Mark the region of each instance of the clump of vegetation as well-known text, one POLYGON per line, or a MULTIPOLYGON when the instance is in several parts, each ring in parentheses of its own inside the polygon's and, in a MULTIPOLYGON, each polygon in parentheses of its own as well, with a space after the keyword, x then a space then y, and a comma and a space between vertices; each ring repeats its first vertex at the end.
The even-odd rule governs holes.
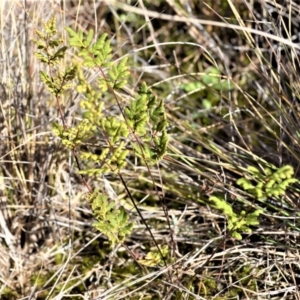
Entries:
MULTIPOLYGON (((264 168, 262 173, 259 169, 249 165, 247 169, 257 182, 256 186, 248 178, 241 178, 236 181, 237 185, 242 186, 242 188, 250 193, 258 200, 265 200, 269 197, 275 197, 284 196, 286 193, 289 185, 299 181, 291 176, 295 175, 292 166, 287 165, 277 169, 273 170, 269 168, 264 168)), ((239 232, 249 233, 253 232, 249 226, 254 225, 259 225, 259 221, 258 219, 259 215, 263 213, 263 209, 256 209, 254 212, 250 213, 243 210, 238 214, 234 212, 231 204, 227 203, 223 197, 215 196, 210 196, 209 200, 212 204, 212 207, 218 210, 227 217, 228 223, 228 229, 232 237, 241 240, 242 236, 239 232)))
POLYGON ((268 197, 275 197, 284 196, 289 185, 298 182, 298 179, 291 177, 295 174, 292 166, 287 165, 273 171, 269 168, 265 168, 262 172, 258 169, 254 167, 250 166, 247 169, 257 182, 254 186, 249 179, 245 178, 240 178, 237 182, 238 185, 242 186, 243 189, 251 193, 255 197, 260 200, 264 200, 268 197))
MULTIPOLYGON (((57 37, 56 20, 53 16, 48 23, 44 23, 45 32, 37 31, 39 39, 35 41, 39 50, 36 54, 37 58, 49 67, 48 73, 41 71, 41 78, 49 90, 57 99, 65 91, 73 87, 73 80, 78 79, 77 91, 83 97, 80 106, 84 111, 83 117, 78 124, 68 127, 64 124, 53 123, 53 132, 62 140, 62 144, 77 154, 80 159, 86 161, 87 165, 95 165, 90 168, 81 169, 79 173, 84 175, 95 176, 112 173, 120 173, 126 164, 126 159, 130 152, 126 147, 126 143, 131 145, 134 154, 147 164, 153 164, 163 157, 167 150, 168 136, 166 131, 167 121, 162 100, 158 100, 144 82, 136 95, 124 109, 120 107, 120 116, 111 115, 106 116, 102 113, 104 104, 101 100, 102 93, 109 91, 113 93, 123 88, 126 84, 129 73, 126 64, 126 58, 117 63, 112 61, 112 49, 105 33, 97 41, 93 42, 94 33, 91 29, 86 36, 82 31, 76 32, 68 28, 70 46, 78 50, 78 56, 84 58, 81 65, 70 65, 62 70, 59 64, 69 47, 61 45, 63 40, 57 37), (90 151, 80 151, 80 146, 91 139, 96 143, 102 137, 106 138, 107 145, 102 147, 100 156, 90 151), (98 87, 92 87, 86 80, 82 71, 82 66, 100 69, 100 76, 96 79, 98 87)), ((105 234, 112 243, 122 243, 133 227, 133 223, 129 222, 129 217, 125 209, 121 206, 117 207, 113 199, 109 200, 107 195, 95 190, 88 197, 96 221, 94 225, 96 229, 105 234)))
POLYGON ((247 212, 243 210, 238 214, 234 212, 230 204, 226 203, 225 199, 216 196, 212 196, 208 199, 212 202, 212 207, 218 210, 227 217, 228 223, 228 229, 231 235, 235 238, 241 240, 243 236, 239 232, 249 233, 253 232, 249 226, 254 225, 259 225, 258 217, 264 211, 258 209, 251 213, 247 212))

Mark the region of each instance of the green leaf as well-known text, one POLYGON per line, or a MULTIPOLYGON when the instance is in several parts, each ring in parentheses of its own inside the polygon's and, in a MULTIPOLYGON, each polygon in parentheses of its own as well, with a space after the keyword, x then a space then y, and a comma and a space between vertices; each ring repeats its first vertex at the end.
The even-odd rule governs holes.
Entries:
POLYGON ((247 169, 250 173, 255 175, 260 176, 261 175, 261 171, 255 167, 251 166, 248 166, 247 169))
POLYGON ((57 51, 52 57, 52 60, 60 59, 64 58, 65 53, 68 48, 67 46, 64 46, 62 47, 58 50, 57 51))
POLYGON ((181 84, 180 84, 179 88, 184 91, 188 93, 196 91, 199 91, 204 89, 207 87, 204 84, 199 81, 192 81, 192 82, 181 84))
POLYGON ((57 136, 61 136, 64 130, 63 126, 61 125, 56 122, 52 122, 52 129, 53 133, 57 136))
POLYGON ((155 267, 160 265, 163 261, 163 259, 161 255, 163 255, 163 257, 166 257, 168 255, 169 251, 168 246, 165 245, 159 249, 161 250, 159 252, 158 249, 154 249, 153 251, 148 252, 145 258, 138 261, 140 264, 151 267, 155 267))
POLYGON ((49 59, 48 56, 45 55, 41 53, 37 52, 34 53, 34 55, 43 63, 49 64, 47 63, 49 63, 49 59))
POLYGON ((91 44, 93 37, 94 33, 92 29, 90 29, 87 36, 85 41, 84 43, 85 47, 86 47, 88 48, 91 44))
POLYGON ((237 180, 236 183, 238 185, 243 186, 241 187, 245 190, 248 190, 254 188, 254 187, 250 181, 248 179, 244 178, 241 178, 237 180))

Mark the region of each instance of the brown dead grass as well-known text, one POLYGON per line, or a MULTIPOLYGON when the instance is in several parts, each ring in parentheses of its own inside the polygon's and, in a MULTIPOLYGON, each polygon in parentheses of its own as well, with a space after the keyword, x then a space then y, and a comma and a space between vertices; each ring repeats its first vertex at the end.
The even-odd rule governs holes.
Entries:
MULTIPOLYGON (((299 255, 298 190, 288 192, 284 208, 271 200, 267 203, 257 203, 235 185, 235 180, 243 175, 245 166, 272 163, 278 166, 291 163, 298 175, 299 158, 298 108, 298 43, 291 38, 298 29, 298 7, 293 1, 288 5, 283 1, 257 1, 253 7, 243 1, 225 1, 219 6, 213 1, 187 1, 185 5, 172 1, 61 1, 0 1, 1 48, 0 53, 1 94, 0 111, 1 152, 0 159, 0 294, 2 299, 144 299, 299 299, 299 255), (128 89, 133 90, 144 80, 153 87, 154 92, 165 99, 170 125, 171 140, 168 154, 163 162, 151 170, 157 186, 164 194, 172 229, 170 233, 162 208, 158 203, 152 182, 144 168, 133 165, 124 171, 124 177, 158 244, 168 244, 172 250, 172 263, 167 267, 140 269, 134 258, 143 258, 154 244, 138 215, 128 203, 125 190, 114 176, 107 177, 121 203, 130 211, 136 228, 125 244, 110 248, 104 236, 96 232, 91 225, 93 220, 90 209, 81 197, 86 191, 76 170, 72 155, 65 150, 51 132, 51 122, 60 120, 57 106, 39 79, 39 72, 42 68, 34 56, 34 32, 53 15, 57 16, 58 26, 62 33, 65 26, 87 30, 92 27, 98 35, 106 31, 111 37, 116 59, 129 55, 131 79, 128 89), (241 241, 232 240, 226 229, 226 218, 210 208, 207 199, 212 192, 222 193, 237 211, 245 209, 242 202, 235 200, 242 195, 251 205, 264 208, 261 225, 241 241), (210 66, 218 68, 225 79, 232 80, 236 86, 233 90, 218 94, 218 101, 210 108, 204 108, 200 99, 208 94, 187 95, 179 88, 180 84, 199 80, 210 66), (279 19, 272 19, 268 13, 271 7, 279 19)), ((72 93, 65 96, 62 103, 70 125, 77 111, 78 98, 72 93)), ((103 187, 103 179, 88 179, 93 187, 103 187)), ((112 99, 107 95, 105 101, 112 99)))

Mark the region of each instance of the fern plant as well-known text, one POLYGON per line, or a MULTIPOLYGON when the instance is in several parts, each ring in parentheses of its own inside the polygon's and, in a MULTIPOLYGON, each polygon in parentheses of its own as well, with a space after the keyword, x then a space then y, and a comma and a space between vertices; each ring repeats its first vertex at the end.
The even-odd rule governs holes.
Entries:
MULTIPOLYGON (((252 175, 252 180, 243 177, 237 180, 236 183, 241 186, 244 190, 249 192, 256 199, 261 201, 265 200, 269 197, 277 197, 285 195, 287 188, 292 184, 299 181, 293 177, 294 171, 292 167, 288 165, 276 169, 266 168, 262 171, 252 166, 248 166, 247 170, 252 175)), ((240 233, 243 232, 252 233, 250 226, 259 224, 258 217, 263 211, 262 209, 258 209, 250 213, 242 211, 238 214, 234 212, 232 206, 222 197, 214 195, 209 198, 212 207, 218 210, 227 217, 228 225, 228 229, 233 237, 240 240, 242 237, 240 233)))
MULTIPOLYGON (((121 89, 126 85, 129 74, 126 57, 118 62, 113 61, 111 43, 107 38, 107 34, 103 34, 95 41, 92 29, 86 34, 81 31, 76 32, 70 28, 65 28, 69 36, 69 45, 63 45, 63 40, 55 37, 57 33, 55 17, 47 23, 43 24, 44 31, 36 31, 38 38, 35 42, 39 51, 35 53, 36 57, 48 67, 48 71, 42 71, 40 75, 42 80, 48 89, 56 98, 59 106, 59 100, 66 91, 74 87, 76 79, 76 89, 80 96, 81 120, 70 127, 66 126, 61 113, 62 124, 53 123, 53 133, 61 139, 63 145, 72 151, 81 161, 85 161, 88 167, 79 170, 80 175, 99 176, 112 172, 121 176, 121 171, 125 166, 128 155, 134 155, 147 165, 155 163, 162 159, 167 150, 168 140, 168 135, 166 130, 167 122, 163 101, 154 96, 152 92, 145 83, 141 84, 140 88, 124 109, 120 105, 115 92, 121 89), (104 104, 100 97, 107 92, 111 92, 114 96, 120 109, 120 115, 111 115, 103 113, 104 104), (82 59, 80 63, 72 63, 68 66, 62 68, 60 63, 65 57, 67 50, 73 50, 82 59), (84 75, 83 68, 92 69, 100 71, 96 86, 88 82, 84 75), (81 147, 91 140, 95 145, 104 138, 105 142, 101 147, 101 154, 96 154, 81 147)), ((115 203, 108 199, 108 196, 97 191, 91 191, 87 199, 91 204, 95 219, 95 228, 105 234, 112 243, 118 243, 123 242, 127 234, 129 234, 133 226, 125 209, 121 207, 116 207, 115 203)))
POLYGON ((162 254, 165 259, 169 254, 169 249, 167 245, 165 245, 156 250, 156 248, 149 252, 147 254, 144 259, 141 259, 140 258, 139 263, 145 266, 153 267, 162 266, 164 265, 164 262, 161 255, 162 254))
POLYGON ((209 198, 209 200, 211 203, 212 207, 218 210, 227 217, 228 225, 228 231, 230 232, 231 236, 239 240, 243 238, 241 234, 242 232, 251 233, 252 231, 251 226, 259 224, 258 217, 264 211, 260 209, 255 210, 251 213, 247 213, 246 211, 242 211, 238 214, 234 212, 232 206, 222 197, 216 196, 214 195, 209 198))
POLYGON ((250 192, 253 196, 259 200, 264 200, 269 197, 277 197, 285 195, 287 188, 292 184, 299 181, 293 177, 294 171, 292 166, 287 165, 277 169, 266 168, 262 171, 252 166, 248 166, 247 170, 248 170, 255 182, 246 178, 241 178, 237 180, 237 184, 241 186, 244 190, 250 192))

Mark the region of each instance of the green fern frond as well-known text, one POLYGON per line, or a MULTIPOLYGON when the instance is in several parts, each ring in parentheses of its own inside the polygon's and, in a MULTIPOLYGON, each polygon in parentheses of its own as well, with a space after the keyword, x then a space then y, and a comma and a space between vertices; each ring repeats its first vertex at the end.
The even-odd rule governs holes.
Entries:
POLYGON ((93 36, 93 32, 91 29, 88 33, 86 37, 82 31, 76 32, 69 27, 66 28, 69 35, 69 42, 71 46, 75 47, 79 51, 78 55, 84 59, 83 65, 87 67, 108 67, 113 65, 110 61, 112 57, 111 53, 112 51, 110 44, 110 42, 106 40, 108 34, 104 34, 94 43, 92 43, 93 36))
POLYGON ((153 150, 154 154, 152 158, 153 162, 155 162, 163 158, 164 155, 166 154, 168 145, 169 139, 167 132, 164 130, 160 136, 161 137, 156 137, 154 140, 155 145, 153 150))
POLYGON ((242 178, 238 179, 236 183, 241 186, 245 190, 249 192, 256 198, 260 200, 264 200, 268 197, 277 197, 285 195, 287 188, 292 184, 299 181, 293 177, 294 171, 292 166, 287 165, 277 169, 264 168, 264 174, 259 172, 257 168, 250 166, 247 168, 250 173, 255 175, 255 179, 257 182, 256 186, 251 183, 248 179, 242 178))
MULTIPOLYGON (((57 32, 56 27, 56 21, 55 16, 49 20, 49 22, 43 25, 45 33, 38 31, 36 32, 40 39, 34 41, 40 51, 41 52, 35 52, 35 56, 43 63, 51 67, 57 66, 59 61, 65 57, 66 52, 68 48, 67 46, 60 46, 63 42, 61 38, 53 39, 57 32)), ((64 91, 69 89, 73 87, 72 81, 76 76, 76 70, 75 66, 71 66, 62 72, 58 67, 48 74, 42 71, 40 73, 41 78, 43 82, 48 88, 49 92, 57 96, 61 95, 64 91)))
POLYGON ((161 253, 165 259, 168 256, 169 252, 169 248, 167 245, 163 245, 165 246, 160 247, 160 251, 157 250, 159 249, 155 249, 147 253, 145 259, 143 259, 139 260, 139 263, 146 266, 152 267, 156 267, 164 264, 163 263, 161 253))
POLYGON ((115 118, 110 116, 106 118, 102 118, 101 123, 103 129, 107 134, 108 135, 112 145, 113 145, 122 138, 127 138, 129 134, 129 131, 124 121, 120 121, 115 118))
POLYGON ((54 34, 55 36, 57 32, 56 25, 56 18, 54 15, 47 23, 43 23, 43 28, 44 26, 45 31, 50 38, 54 36, 54 34))
POLYGON ((260 209, 256 210, 251 213, 247 213, 244 211, 238 214, 234 212, 230 204, 229 204, 221 197, 216 196, 212 196, 208 199, 211 203, 213 208, 217 209, 227 217, 228 225, 228 229, 233 237, 237 239, 242 239, 241 233, 245 232, 249 233, 253 232, 249 226, 260 224, 258 220, 259 215, 264 212, 260 209))
POLYGON ((89 201, 96 220, 93 225, 99 231, 106 235, 112 244, 118 243, 122 243, 127 235, 131 233, 133 227, 133 223, 129 222, 129 215, 122 206, 117 208, 116 209, 114 201, 109 201, 108 196, 104 194, 100 194, 97 190, 88 196, 89 201))

